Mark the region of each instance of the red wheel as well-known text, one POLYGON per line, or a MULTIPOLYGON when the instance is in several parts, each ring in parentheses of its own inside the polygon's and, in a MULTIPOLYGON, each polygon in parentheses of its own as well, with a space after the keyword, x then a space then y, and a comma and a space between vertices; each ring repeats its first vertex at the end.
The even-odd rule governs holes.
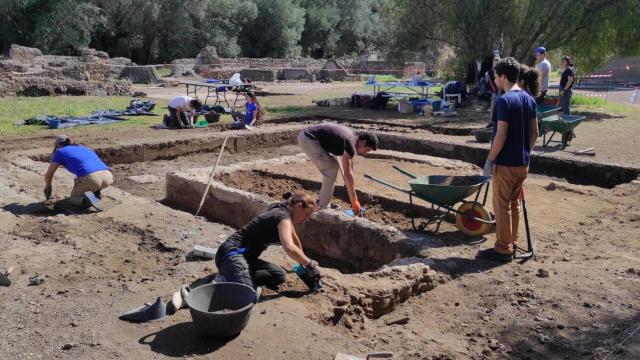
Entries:
POLYGON ((484 223, 476 220, 474 218, 490 221, 491 217, 481 204, 473 202, 465 202, 457 209, 456 218, 456 225, 466 236, 480 236, 489 233, 491 229, 491 224, 484 223))

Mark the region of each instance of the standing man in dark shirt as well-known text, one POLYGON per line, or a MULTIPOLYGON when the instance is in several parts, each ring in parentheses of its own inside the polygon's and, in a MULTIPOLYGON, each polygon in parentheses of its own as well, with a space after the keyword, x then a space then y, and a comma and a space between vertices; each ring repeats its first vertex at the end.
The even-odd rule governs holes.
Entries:
POLYGON ((215 261, 218 271, 216 282, 233 282, 242 283, 252 287, 265 286, 275 289, 286 280, 286 273, 283 268, 258 258, 269 245, 280 244, 289 257, 303 266, 316 279, 320 278, 318 262, 307 257, 302 249, 302 245, 293 225, 306 222, 316 209, 315 198, 303 192, 289 194, 285 202, 272 204, 266 211, 256 216, 219 246, 215 261))
POLYGON ((478 258, 504 262, 510 262, 512 258, 512 247, 517 241, 519 221, 519 199, 522 189, 522 185, 527 177, 531 151, 538 135, 535 100, 517 85, 520 65, 514 58, 509 57, 500 61, 495 68, 496 83, 499 89, 505 91, 504 95, 497 99, 495 112, 494 137, 484 169, 484 176, 492 176, 493 198, 493 206, 496 217, 496 242, 493 248, 478 252, 478 258))
POLYGON ((378 145, 378 138, 373 134, 365 132, 357 134, 345 126, 334 123, 322 123, 302 130, 298 138, 299 145, 322 174, 323 178, 318 204, 320 209, 326 208, 331 200, 338 171, 342 168, 345 183, 353 211, 358 214, 362 209, 357 197, 353 174, 353 158, 356 154, 361 155, 365 154, 372 150, 376 150, 378 145), (341 166, 335 157, 341 157, 341 166))
POLYGON ((571 58, 565 54, 561 59, 561 65, 563 69, 560 82, 559 88, 559 92, 561 111, 566 115, 571 115, 570 107, 570 103, 572 95, 572 88, 574 83, 575 75, 571 58))

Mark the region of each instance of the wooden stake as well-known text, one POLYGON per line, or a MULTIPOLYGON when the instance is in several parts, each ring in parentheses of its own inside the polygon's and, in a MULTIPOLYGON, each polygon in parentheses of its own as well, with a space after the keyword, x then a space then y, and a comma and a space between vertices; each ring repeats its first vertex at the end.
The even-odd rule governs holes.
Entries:
POLYGON ((221 149, 216 162, 210 174, 209 178, 208 183, 203 194, 198 208, 195 214, 197 217, 203 205, 209 189, 216 169, 220 161, 222 155, 224 151, 229 135, 226 135, 223 142, 221 149))

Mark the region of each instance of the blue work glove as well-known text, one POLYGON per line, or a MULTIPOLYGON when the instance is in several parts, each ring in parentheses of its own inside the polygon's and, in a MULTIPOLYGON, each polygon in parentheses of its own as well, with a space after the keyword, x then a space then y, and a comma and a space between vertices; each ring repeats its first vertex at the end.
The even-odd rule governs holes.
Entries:
POLYGON ((492 175, 494 164, 493 160, 487 159, 485 163, 485 165, 483 169, 483 176, 487 177, 491 177, 492 175))

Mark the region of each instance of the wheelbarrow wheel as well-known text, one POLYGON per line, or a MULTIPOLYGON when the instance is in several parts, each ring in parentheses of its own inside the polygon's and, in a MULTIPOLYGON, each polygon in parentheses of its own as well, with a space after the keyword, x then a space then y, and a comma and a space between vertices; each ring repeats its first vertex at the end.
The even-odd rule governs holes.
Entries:
POLYGON ((457 209, 456 218, 456 225, 466 236, 480 236, 489 233, 491 229, 491 224, 487 224, 476 220, 474 218, 490 221, 491 217, 484 207, 479 203, 470 201, 466 201, 457 209))

